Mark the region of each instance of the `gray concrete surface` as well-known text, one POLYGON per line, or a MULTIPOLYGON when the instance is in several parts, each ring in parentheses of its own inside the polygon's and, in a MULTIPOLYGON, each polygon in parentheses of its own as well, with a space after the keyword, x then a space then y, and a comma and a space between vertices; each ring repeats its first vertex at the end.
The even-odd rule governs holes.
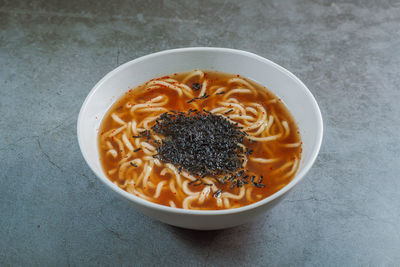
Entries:
POLYGON ((206 266, 210 265, 249 266, 400 266, 400 261, 400 63, 400 1, 277 1, 273 3, 265 1, 155 1, 65 1, 1 1, 0 7, 0 265, 64 266, 69 265, 206 266), (76 120, 80 106, 92 86, 106 73, 122 63, 149 53, 166 49, 190 46, 214 46, 244 49, 264 56, 291 70, 307 84, 319 103, 325 120, 325 134, 321 153, 315 165, 305 180, 294 189, 285 200, 259 221, 224 231, 200 232, 178 229, 152 220, 138 213, 102 185, 86 165, 79 151, 76 136, 76 120))

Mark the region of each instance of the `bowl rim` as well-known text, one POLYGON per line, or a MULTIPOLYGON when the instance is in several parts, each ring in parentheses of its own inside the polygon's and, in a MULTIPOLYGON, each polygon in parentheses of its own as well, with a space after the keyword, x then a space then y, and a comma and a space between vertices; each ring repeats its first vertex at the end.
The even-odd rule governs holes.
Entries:
POLYGON ((145 55, 127 62, 119 66, 108 73, 92 88, 82 105, 78 116, 77 125, 77 136, 80 149, 83 156, 87 164, 100 180, 106 185, 119 195, 139 205, 159 211, 177 214, 212 216, 228 214, 234 214, 255 209, 268 203, 290 191, 297 183, 301 181, 311 168, 317 157, 322 143, 323 133, 323 121, 320 109, 313 95, 303 82, 292 73, 279 65, 263 57, 253 53, 237 49, 214 47, 189 47, 187 48, 179 48, 166 50, 145 55), (129 193, 116 185, 107 178, 103 171, 99 172, 94 169, 89 162, 89 156, 83 149, 82 131, 83 119, 83 115, 91 98, 95 93, 104 83, 118 72, 127 68, 131 65, 151 58, 169 54, 188 52, 202 52, 201 51, 226 52, 233 54, 246 56, 263 62, 279 70, 299 84, 303 88, 306 95, 311 101, 317 117, 317 123, 316 127, 317 135, 316 145, 310 155, 310 159, 305 165, 302 171, 296 173, 295 177, 284 187, 270 196, 252 204, 237 208, 232 209, 212 210, 189 210, 178 208, 174 208, 151 202, 129 193))

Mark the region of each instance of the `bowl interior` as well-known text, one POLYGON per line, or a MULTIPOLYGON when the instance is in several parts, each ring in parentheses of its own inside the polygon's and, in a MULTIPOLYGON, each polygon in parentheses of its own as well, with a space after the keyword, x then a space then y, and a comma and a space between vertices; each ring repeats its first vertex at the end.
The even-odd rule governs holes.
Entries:
MULTIPOLYGON (((254 54, 238 50, 219 48, 185 48, 165 51, 153 54, 128 62, 109 73, 92 89, 82 107, 78 121, 78 137, 81 150, 88 164, 97 176, 117 191, 123 191, 109 181, 106 177, 100 164, 97 137, 99 127, 103 117, 112 104, 128 90, 153 78, 179 72, 189 71, 195 69, 214 70, 241 75, 266 87, 275 94, 282 99, 298 124, 303 144, 303 152, 298 171, 295 178, 285 187, 281 191, 286 191, 301 179, 310 168, 318 153, 322 139, 322 118, 317 104, 313 96, 301 81, 288 71, 272 62, 254 54)), ((268 201, 268 199, 281 192, 280 191, 262 201, 268 201)))

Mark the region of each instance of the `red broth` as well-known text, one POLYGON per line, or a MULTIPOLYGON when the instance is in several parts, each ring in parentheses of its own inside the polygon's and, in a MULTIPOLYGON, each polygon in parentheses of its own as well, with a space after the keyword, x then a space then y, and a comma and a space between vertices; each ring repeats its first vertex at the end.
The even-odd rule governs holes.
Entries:
POLYGON ((272 195, 290 182, 295 175, 301 158, 301 141, 297 125, 282 101, 264 87, 240 76, 213 71, 195 71, 180 73, 154 79, 127 92, 111 107, 102 121, 98 138, 101 165, 109 179, 123 189, 137 196, 159 204, 178 208, 212 210, 234 208, 251 204, 272 195), (256 176, 251 182, 251 175, 245 180, 249 183, 232 187, 231 183, 222 184, 212 177, 200 178, 206 180, 205 184, 191 183, 196 177, 187 172, 178 173, 177 167, 154 159, 151 154, 156 154, 154 147, 144 138, 135 137, 140 131, 150 129, 155 123, 155 118, 170 110, 188 112, 190 109, 206 110, 228 118, 233 122, 238 122, 255 142, 245 141, 243 145, 254 151, 246 159, 246 169, 256 176), (188 104, 191 99, 206 94, 210 95, 204 99, 196 99, 188 104), (255 186, 253 182, 258 182, 262 175, 262 187, 255 186))

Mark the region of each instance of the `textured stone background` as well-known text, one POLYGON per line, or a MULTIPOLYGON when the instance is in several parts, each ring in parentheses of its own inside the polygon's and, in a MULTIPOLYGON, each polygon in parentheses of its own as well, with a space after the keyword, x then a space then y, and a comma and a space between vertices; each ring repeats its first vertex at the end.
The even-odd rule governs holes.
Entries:
POLYGON ((208 265, 333 266, 400 266, 400 261, 400 59, 400 1, 299 1, 233 1, 105 1, 0 1, 0 265, 139 265, 143 266, 162 265, 204 266, 208 265), (318 160, 309 174, 279 205, 259 221, 224 231, 200 232, 178 229, 152 220, 138 213, 101 184, 86 165, 80 153, 76 137, 76 121, 79 109, 90 89, 105 74, 122 63, 146 54, 166 49, 189 46, 209 46, 230 47, 254 52, 288 68, 305 82, 315 96, 322 110, 325 126, 324 142, 318 160))

